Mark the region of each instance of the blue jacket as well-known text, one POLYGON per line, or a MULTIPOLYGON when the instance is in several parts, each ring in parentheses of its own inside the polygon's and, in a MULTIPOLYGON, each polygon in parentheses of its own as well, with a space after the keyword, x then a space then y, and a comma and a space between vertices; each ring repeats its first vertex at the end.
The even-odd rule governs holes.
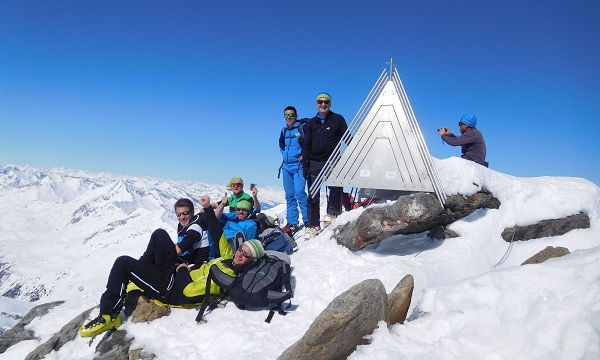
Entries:
POLYGON ((223 213, 220 222, 224 224, 223 231, 227 239, 233 238, 238 231, 244 233, 246 240, 256 239, 257 235, 257 224, 254 219, 248 218, 243 220, 239 220, 236 213, 223 213))
POLYGON ((305 135, 300 133, 303 131, 304 124, 301 129, 301 125, 306 121, 302 119, 295 122, 291 128, 286 125, 281 131, 279 141, 279 145, 283 161, 286 164, 295 164, 300 162, 299 158, 302 154, 302 143, 301 139, 305 135))

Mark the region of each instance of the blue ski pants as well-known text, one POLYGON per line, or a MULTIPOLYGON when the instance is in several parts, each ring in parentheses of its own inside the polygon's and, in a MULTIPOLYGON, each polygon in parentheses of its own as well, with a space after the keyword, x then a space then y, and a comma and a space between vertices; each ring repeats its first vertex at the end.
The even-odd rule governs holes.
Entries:
POLYGON ((306 180, 304 179, 302 163, 286 164, 284 163, 282 168, 283 180, 283 184, 285 192, 287 205, 286 218, 288 224, 299 224, 299 215, 298 206, 302 214, 303 222, 308 223, 308 198, 305 190, 306 184, 306 180))

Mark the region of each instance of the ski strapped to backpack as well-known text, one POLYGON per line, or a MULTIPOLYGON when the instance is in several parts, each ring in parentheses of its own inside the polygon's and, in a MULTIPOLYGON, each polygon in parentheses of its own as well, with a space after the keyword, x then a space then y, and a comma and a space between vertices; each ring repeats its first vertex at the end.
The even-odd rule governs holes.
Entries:
POLYGON ((207 290, 200 310, 196 318, 198 322, 202 321, 206 308, 214 309, 219 301, 224 298, 225 293, 229 293, 229 300, 233 302, 241 309, 248 307, 269 307, 270 311, 265 321, 269 324, 276 310, 281 316, 286 314, 283 308, 282 304, 293 297, 291 285, 291 269, 289 256, 284 253, 273 251, 267 251, 265 255, 234 278, 224 273, 216 265, 210 268, 206 286, 207 290), (221 291, 218 299, 211 304, 210 297, 210 285, 212 281, 219 285, 221 291))

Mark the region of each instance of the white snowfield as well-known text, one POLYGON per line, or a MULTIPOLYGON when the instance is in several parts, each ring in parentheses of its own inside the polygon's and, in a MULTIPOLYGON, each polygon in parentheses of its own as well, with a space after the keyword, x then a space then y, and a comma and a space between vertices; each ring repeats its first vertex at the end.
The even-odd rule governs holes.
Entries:
MULTIPOLYGON (((382 321, 372 335, 372 344, 358 347, 351 359, 600 359, 600 188, 585 179, 552 177, 520 178, 509 176, 458 158, 434 161, 447 194, 471 194, 485 187, 503 203, 498 210, 479 210, 449 226, 461 236, 443 241, 430 239, 424 234, 394 236, 377 245, 353 253, 331 238, 335 227, 358 217, 363 210, 359 209, 341 215, 314 240, 299 240, 299 251, 292 255, 294 294, 292 311, 286 316, 275 315, 270 325, 264 322, 268 311, 241 311, 232 304, 207 314, 205 324, 195 324, 195 310, 174 309, 170 315, 147 324, 124 323, 123 327, 135 338, 132 348, 142 347, 162 359, 190 358, 205 359, 226 358, 273 359, 302 336, 315 318, 333 298, 364 279, 379 278, 389 293, 403 276, 410 273, 416 281, 408 322, 388 328, 382 321), (565 235, 514 243, 505 260, 499 263, 510 245, 499 236, 505 228, 576 214, 585 211, 591 217, 591 228, 571 231, 565 235), (549 245, 568 247, 572 254, 536 265, 518 266, 526 259, 549 245)), ((73 180, 74 173, 63 171, 47 172, 52 179, 27 186, 31 179, 22 179, 20 188, 6 178, 35 174, 35 169, 0 167, 0 249, 0 263, 11 263, 10 275, 1 279, 0 290, 3 294, 16 282, 23 283, 22 300, 38 289, 41 303, 56 300, 67 301, 30 325, 41 341, 28 341, 9 348, 0 358, 20 359, 62 327, 68 320, 98 302, 113 260, 120 254, 140 256, 153 229, 163 226, 173 235, 176 222, 170 206, 177 196, 221 195, 223 188, 155 179, 122 178, 115 183, 100 181, 99 177, 77 172, 80 180, 73 180), (113 184, 114 192, 108 190, 107 183, 113 184)), ((46 357, 52 359, 91 359, 99 337, 89 344, 89 339, 78 338, 46 357)), ((266 211, 274 216, 286 211, 283 204, 266 211)), ((272 196, 265 191, 264 198, 282 199, 281 192, 272 196)))

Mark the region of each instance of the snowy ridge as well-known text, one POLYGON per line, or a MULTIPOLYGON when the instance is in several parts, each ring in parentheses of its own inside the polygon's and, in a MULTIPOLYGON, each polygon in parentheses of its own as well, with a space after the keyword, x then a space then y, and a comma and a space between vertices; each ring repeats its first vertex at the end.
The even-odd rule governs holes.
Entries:
MULTIPOLYGON (((127 177, 105 173, 95 174, 63 169, 42 170, 28 167, 0 166, 0 196, 3 200, 0 206, 0 245, 3 250, 0 256, 0 295, 31 301, 36 301, 43 298, 63 298, 64 292, 85 291, 88 277, 97 273, 106 273, 115 257, 122 253, 139 252, 144 248, 150 233, 157 228, 166 228, 175 238, 176 222, 173 205, 178 198, 188 197, 198 206, 199 195, 208 195, 217 202, 225 192, 224 186, 146 178, 127 177), (97 257, 106 257, 106 262, 97 257)), ((259 196, 265 209, 281 202, 281 189, 259 189, 259 196)))
MULTIPOLYGON (((518 179, 457 158, 434 160, 447 194, 471 194, 482 188, 491 191, 502 203, 499 209, 479 210, 449 226, 461 236, 443 241, 428 239, 426 234, 398 235, 353 253, 330 239, 336 226, 357 218, 363 210, 359 209, 341 214, 331 226, 311 241, 299 241, 299 251, 292 256, 295 309, 286 316, 275 316, 271 324, 263 323, 267 311, 242 311, 231 305, 207 315, 208 324, 199 325, 194 322, 195 311, 174 309, 170 315, 147 324, 124 323, 123 328, 135 337, 133 347, 142 347, 162 359, 185 358, 191 354, 204 359, 245 357, 273 359, 303 335, 314 319, 333 298, 364 279, 379 278, 389 292, 407 272, 415 277, 415 287, 408 322, 388 328, 382 322, 372 337, 372 344, 360 347, 351 355, 351 359, 582 359, 600 358, 600 212, 600 188, 585 179, 548 177, 518 179), (571 231, 565 235, 514 243, 506 261, 497 265, 509 246, 500 236, 504 228, 575 214, 582 211, 590 216, 591 228, 571 231), (549 245, 569 247, 572 254, 537 265, 519 266, 524 260, 549 245)), ((176 196, 164 201, 166 208, 156 199, 180 191, 195 200, 202 191, 212 191, 193 184, 173 185, 168 181, 152 184, 151 180, 121 177, 119 181, 106 181, 86 175, 86 186, 77 181, 69 189, 89 186, 89 193, 73 196, 68 189, 62 189, 61 195, 51 194, 47 198, 71 197, 68 203, 34 201, 19 209, 16 201, 32 194, 12 195, 21 186, 0 187, 1 194, 11 206, 0 204, 1 245, 4 250, 0 262, 10 263, 20 279, 35 280, 47 290, 39 297, 42 301, 68 300, 30 325, 44 342, 69 319, 97 303, 113 260, 119 255, 139 256, 153 228, 162 227, 171 230, 176 222, 169 209, 176 196), (36 214, 26 226, 14 220, 31 212, 36 214), (148 195, 136 197, 135 191, 126 191, 128 184, 148 195), (85 236, 95 235, 84 244, 85 236), (77 222, 70 222, 87 211, 77 222)), ((77 338, 52 355, 56 359, 91 359, 97 339, 90 347, 86 339, 77 338)), ((17 344, 0 356, 9 359, 22 358, 40 342, 17 344)), ((17 182, 27 187, 26 178, 43 183, 33 171, 29 171, 17 182)), ((285 205, 281 205, 266 211, 280 215, 285 205)), ((1 178, 0 184, 15 181, 1 178)))

